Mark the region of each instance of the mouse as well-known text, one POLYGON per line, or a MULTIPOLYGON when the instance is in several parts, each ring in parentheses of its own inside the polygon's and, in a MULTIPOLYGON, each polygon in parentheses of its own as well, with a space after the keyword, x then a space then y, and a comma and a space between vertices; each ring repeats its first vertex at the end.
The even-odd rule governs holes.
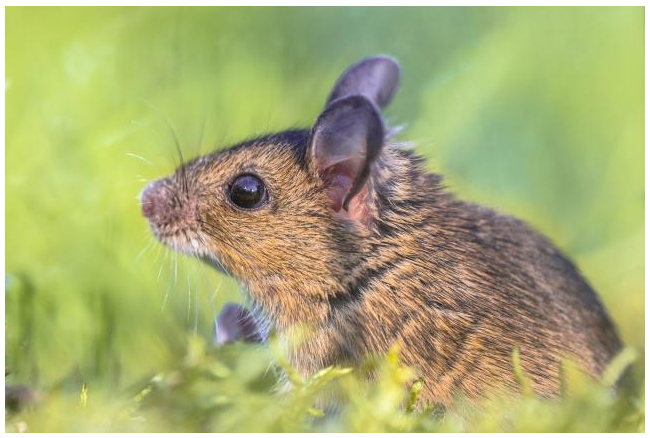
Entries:
POLYGON ((382 112, 393 99, 403 74, 399 63, 393 56, 377 55, 358 60, 339 76, 311 126, 257 136, 184 162, 172 174, 148 183, 141 193, 141 210, 156 238, 165 245, 196 258, 236 279, 251 306, 250 313, 228 307, 221 323, 240 325, 222 336, 218 342, 263 339, 258 327, 272 327, 279 338, 289 338, 295 327, 309 327, 308 335, 287 352, 290 363, 305 377, 329 365, 356 366, 369 356, 385 354, 396 345, 401 363, 416 370, 424 385, 417 402, 422 406, 450 406, 458 394, 474 401, 499 388, 521 392, 520 382, 513 367, 513 351, 518 351, 520 367, 535 395, 557 398, 561 392, 562 361, 571 357, 590 376, 597 380, 623 346, 614 324, 598 296, 573 262, 547 238, 517 218, 460 198, 444 186, 442 176, 426 170, 426 160, 413 148, 393 139, 396 130, 389 125, 382 112))

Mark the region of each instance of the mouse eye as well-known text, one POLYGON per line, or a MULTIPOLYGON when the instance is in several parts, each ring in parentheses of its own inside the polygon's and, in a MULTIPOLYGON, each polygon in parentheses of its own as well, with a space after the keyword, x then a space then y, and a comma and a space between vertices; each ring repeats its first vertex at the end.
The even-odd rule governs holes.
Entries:
POLYGON ((229 192, 230 200, 237 206, 241 208, 249 209, 260 206, 266 199, 266 189, 263 182, 256 176, 251 174, 243 174, 234 179, 229 188, 229 192))

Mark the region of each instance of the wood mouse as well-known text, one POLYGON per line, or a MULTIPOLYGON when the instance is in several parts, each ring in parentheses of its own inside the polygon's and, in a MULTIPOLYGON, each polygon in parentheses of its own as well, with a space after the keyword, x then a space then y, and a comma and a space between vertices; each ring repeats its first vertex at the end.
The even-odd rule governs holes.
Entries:
POLYGON ((290 351, 290 361, 304 376, 330 365, 356 365, 369 355, 382 354, 397 343, 403 363, 417 369, 424 381, 420 404, 448 406, 457 393, 475 399, 498 386, 519 391, 512 360, 513 349, 519 349, 521 367, 537 395, 555 397, 560 391, 560 360, 572 356, 595 379, 622 347, 615 328, 594 291, 571 262, 550 241, 516 218, 458 199, 443 187, 441 176, 426 172, 422 156, 390 140, 391 131, 380 113, 394 95, 400 79, 400 65, 390 56, 367 57, 348 68, 335 83, 324 108, 311 127, 261 136, 197 158, 180 166, 173 175, 147 184, 141 195, 142 211, 157 239, 172 248, 194 256, 238 279, 259 320, 274 327, 279 337, 286 336, 296 324, 310 327, 310 336, 290 351))

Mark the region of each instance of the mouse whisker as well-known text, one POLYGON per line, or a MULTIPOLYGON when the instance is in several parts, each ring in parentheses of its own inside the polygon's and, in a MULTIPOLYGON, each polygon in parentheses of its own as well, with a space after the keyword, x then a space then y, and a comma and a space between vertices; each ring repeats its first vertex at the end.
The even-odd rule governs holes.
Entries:
MULTIPOLYGON (((223 284, 223 275, 219 276, 219 280, 217 285, 214 289, 211 296, 209 296, 209 302, 212 308, 213 314, 213 320, 217 321, 216 320, 217 316, 215 301, 216 297, 220 290, 223 284)), ((205 287, 206 293, 209 289, 209 285, 207 276, 206 271, 207 267, 203 265, 202 275, 205 287)))
POLYGON ((171 132, 174 142, 175 147, 179 157, 180 161, 179 167, 181 175, 181 183, 184 194, 187 196, 189 192, 187 176, 185 166, 185 161, 182 153, 182 149, 177 135, 172 125, 166 120, 168 126, 171 132))
POLYGON ((194 314, 194 332, 198 334, 198 322, 199 314, 198 291, 198 277, 196 271, 196 260, 192 260, 192 266, 194 281, 194 299, 195 303, 194 314))
MULTIPOLYGON (((174 284, 170 280, 172 279, 168 279, 164 298, 161 311, 162 310, 164 309, 169 297, 171 291, 174 284)), ((170 254, 169 249, 166 249, 165 254, 164 261, 166 265, 168 258, 169 260, 169 266, 170 270, 172 269, 173 265, 173 258, 170 254)), ((162 270, 162 265, 161 268, 162 270)))
POLYGON ((150 249, 155 241, 151 238, 150 237, 149 242, 139 253, 134 260, 133 265, 137 264, 137 263, 147 250, 150 249))
POLYGON ((201 156, 201 151, 205 130, 205 129, 207 122, 207 112, 204 106, 204 115, 202 124, 197 143, 197 156, 201 156))
MULTIPOLYGON (((165 247, 164 255, 163 260, 162 258, 156 281, 158 282, 159 281, 164 267, 167 260, 169 254, 169 250, 166 248, 165 247)), ((160 252, 159 250, 156 260, 159 256, 160 252)))
POLYGON ((189 271, 187 258, 185 258, 185 266, 187 285, 188 299, 187 316, 186 320, 188 324, 190 320, 191 302, 191 288, 189 271))
POLYGON ((140 155, 134 153, 128 152, 127 151, 126 155, 132 157, 139 159, 144 162, 151 166, 158 167, 151 161, 140 155))
POLYGON ((163 301, 161 308, 161 312, 165 310, 166 304, 168 300, 169 294, 171 287, 171 282, 169 282, 167 287, 165 293, 163 301))
MULTIPOLYGON (((168 285, 167 286, 162 308, 163 310, 168 299, 173 283, 170 281, 168 281, 168 285)), ((169 256, 170 270, 173 266, 173 262, 174 258, 171 256, 169 256)), ((166 249, 164 261, 166 262, 169 254, 169 250, 167 249, 166 249)), ((162 271, 162 267, 161 265, 161 269, 162 271)))
POLYGON ((178 249, 175 244, 174 247, 174 251, 173 255, 174 263, 174 285, 177 285, 178 283, 178 249))

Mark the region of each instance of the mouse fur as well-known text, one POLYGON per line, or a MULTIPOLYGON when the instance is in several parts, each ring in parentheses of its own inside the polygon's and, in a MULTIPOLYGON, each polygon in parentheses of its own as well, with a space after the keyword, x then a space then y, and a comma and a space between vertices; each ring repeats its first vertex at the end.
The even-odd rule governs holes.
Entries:
POLYGON ((549 240, 518 219, 460 199, 444 187, 441 176, 426 171, 423 157, 389 138, 390 129, 381 116, 381 109, 390 102, 400 75, 393 58, 375 57, 360 61, 342 75, 312 127, 264 135, 206 155, 184 164, 172 175, 149 184, 142 194, 143 211, 155 236, 165 244, 199 258, 239 280, 259 320, 273 327, 280 337, 289 335, 296 326, 308 326, 310 334, 288 353, 292 364, 305 376, 329 365, 355 366, 371 355, 384 354, 396 344, 403 363, 416 369, 424 384, 419 404, 449 406, 458 394, 474 399, 497 387, 520 391, 512 360, 513 349, 518 349, 522 369, 537 394, 549 397, 559 396, 562 358, 574 358, 588 374, 597 379, 623 345, 599 298, 575 266, 549 240), (245 211, 228 200, 234 177, 253 173, 265 184, 267 200, 262 206, 245 211))

